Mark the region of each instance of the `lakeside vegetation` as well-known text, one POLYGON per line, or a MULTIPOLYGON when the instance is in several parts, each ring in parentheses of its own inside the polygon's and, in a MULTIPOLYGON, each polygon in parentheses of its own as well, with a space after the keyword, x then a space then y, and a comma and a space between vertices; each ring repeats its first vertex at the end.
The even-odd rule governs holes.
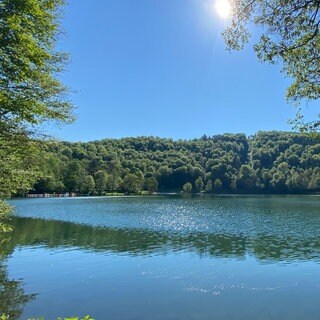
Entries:
MULTIPOLYGON (((59 317, 55 320, 95 320, 89 316, 86 316, 82 318, 81 319, 77 317, 73 317, 63 318, 59 317)), ((0 316, 0 320, 9 320, 11 316, 4 314, 0 316)), ((31 318, 27 320, 44 320, 44 318, 40 317, 42 318, 31 318)))
MULTIPOLYGON (((101 195, 112 192, 140 193, 142 189, 152 193, 156 191, 212 192, 245 193, 306 193, 319 191, 319 145, 317 135, 272 132, 260 133, 248 138, 242 134, 229 134, 186 141, 150 137, 107 140, 85 143, 48 143, 42 141, 42 125, 54 123, 71 123, 74 119, 72 102, 68 98, 68 88, 59 80, 68 60, 68 55, 59 49, 57 42, 61 33, 61 21, 65 0, 28 0, 18 1, 4 0, 0 8, 1 31, 2 37, 0 43, 2 53, 0 59, 2 63, 0 86, 1 103, 0 108, 0 197, 25 194, 29 191, 54 193, 69 192, 101 195), (46 152, 41 149, 43 144, 47 145, 46 152)), ((241 49, 248 38, 246 27, 249 17, 255 17, 264 24, 275 38, 263 37, 256 48, 260 60, 274 62, 279 55, 278 46, 280 42, 280 55, 284 63, 284 72, 295 80, 288 91, 288 97, 295 101, 304 98, 316 101, 319 97, 319 89, 314 57, 319 49, 315 44, 319 38, 317 18, 319 6, 318 1, 310 1, 298 8, 291 4, 279 5, 271 20, 262 18, 269 8, 268 2, 246 8, 252 13, 241 18, 242 0, 233 8, 241 14, 234 15, 232 27, 225 31, 225 38, 228 49, 241 49), (292 31, 289 38, 290 46, 282 47, 287 39, 288 28, 273 28, 273 26, 287 26, 288 22, 292 31), (296 12, 306 24, 292 24, 291 15, 296 12), (301 45, 301 40, 311 32, 311 36, 301 45)), ((317 120, 306 126, 298 116, 298 130, 311 131, 317 130, 319 124, 317 120)), ((0 214, 5 207, 1 201, 0 214)))
POLYGON ((259 132, 253 136, 247 137, 243 134, 228 134, 212 136, 204 136, 198 139, 188 140, 176 140, 153 137, 146 137, 111 139, 83 143, 59 142, 49 142, 39 158, 40 179, 35 183, 32 193, 57 193, 72 192, 85 195, 104 195, 111 192, 140 193, 143 189, 151 193, 158 191, 173 191, 219 193, 223 192, 232 193, 307 193, 320 191, 320 136, 316 134, 279 132, 259 132))

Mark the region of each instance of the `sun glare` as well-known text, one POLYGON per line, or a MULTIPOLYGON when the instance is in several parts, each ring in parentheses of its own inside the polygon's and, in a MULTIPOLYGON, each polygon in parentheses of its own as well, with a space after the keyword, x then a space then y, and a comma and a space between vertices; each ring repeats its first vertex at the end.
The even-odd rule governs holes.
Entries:
POLYGON ((221 18, 226 19, 230 17, 232 12, 232 8, 231 4, 229 0, 216 0, 215 4, 215 8, 218 14, 221 18))

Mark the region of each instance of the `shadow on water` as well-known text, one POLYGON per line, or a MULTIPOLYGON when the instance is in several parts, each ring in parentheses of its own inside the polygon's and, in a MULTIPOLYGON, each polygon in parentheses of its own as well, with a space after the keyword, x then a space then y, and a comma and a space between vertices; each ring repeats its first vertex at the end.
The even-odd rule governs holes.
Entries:
POLYGON ((6 264, 6 259, 13 251, 16 245, 12 245, 13 236, 13 232, 2 232, 0 235, 0 316, 4 314, 8 315, 10 319, 18 319, 21 315, 23 311, 24 305, 31 301, 35 299, 36 295, 32 294, 26 294, 23 288, 23 282, 19 280, 14 280, 9 278, 8 271, 6 264))
POLYGON ((96 227, 74 223, 49 220, 14 217, 13 222, 15 227, 8 245, 11 251, 17 246, 27 246, 44 245, 52 248, 62 246, 68 246, 107 254, 112 253, 128 255, 164 255, 170 252, 186 251, 194 253, 202 257, 211 257, 243 258, 247 255, 251 255, 261 262, 301 261, 310 260, 320 262, 320 238, 314 235, 300 237, 298 236, 273 234, 263 235, 237 235, 217 233, 199 232, 186 233, 167 231, 157 231, 142 229, 96 227))

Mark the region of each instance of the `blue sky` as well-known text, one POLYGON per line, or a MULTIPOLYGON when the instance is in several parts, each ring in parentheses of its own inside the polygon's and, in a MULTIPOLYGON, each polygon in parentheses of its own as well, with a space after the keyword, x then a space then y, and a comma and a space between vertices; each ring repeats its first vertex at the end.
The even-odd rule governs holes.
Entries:
MULTIPOLYGON (((77 107, 76 112, 77 120, 73 125, 65 126, 60 129, 51 128, 50 132, 59 139, 73 141, 84 141, 131 136, 154 136, 189 139, 199 137, 204 134, 210 135, 228 132, 252 134, 260 130, 291 130, 286 121, 294 116, 296 110, 285 102, 285 89, 289 82, 280 72, 280 67, 259 63, 250 45, 242 51, 230 53, 226 51, 221 32, 226 22, 219 18, 214 9, 214 0, 69 0, 62 23, 65 34, 60 44, 61 48, 70 53, 71 61, 62 77, 63 82, 75 91, 70 97, 77 107)), ((307 113, 312 114, 313 107, 306 106, 307 113)))

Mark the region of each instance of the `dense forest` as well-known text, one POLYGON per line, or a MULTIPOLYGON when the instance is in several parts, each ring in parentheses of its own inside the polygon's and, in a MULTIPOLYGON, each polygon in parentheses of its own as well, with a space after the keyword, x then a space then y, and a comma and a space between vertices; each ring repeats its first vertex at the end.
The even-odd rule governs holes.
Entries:
POLYGON ((41 176, 31 193, 57 193, 72 192, 85 195, 101 195, 112 192, 138 193, 144 190, 151 193, 157 191, 172 191, 220 193, 304 193, 320 191, 320 136, 316 134, 277 132, 260 132, 249 137, 243 134, 227 134, 211 136, 204 136, 198 139, 188 140, 174 140, 155 137, 145 137, 114 139, 108 139, 84 143, 58 142, 48 142, 45 149, 42 153, 39 168, 41 176))

